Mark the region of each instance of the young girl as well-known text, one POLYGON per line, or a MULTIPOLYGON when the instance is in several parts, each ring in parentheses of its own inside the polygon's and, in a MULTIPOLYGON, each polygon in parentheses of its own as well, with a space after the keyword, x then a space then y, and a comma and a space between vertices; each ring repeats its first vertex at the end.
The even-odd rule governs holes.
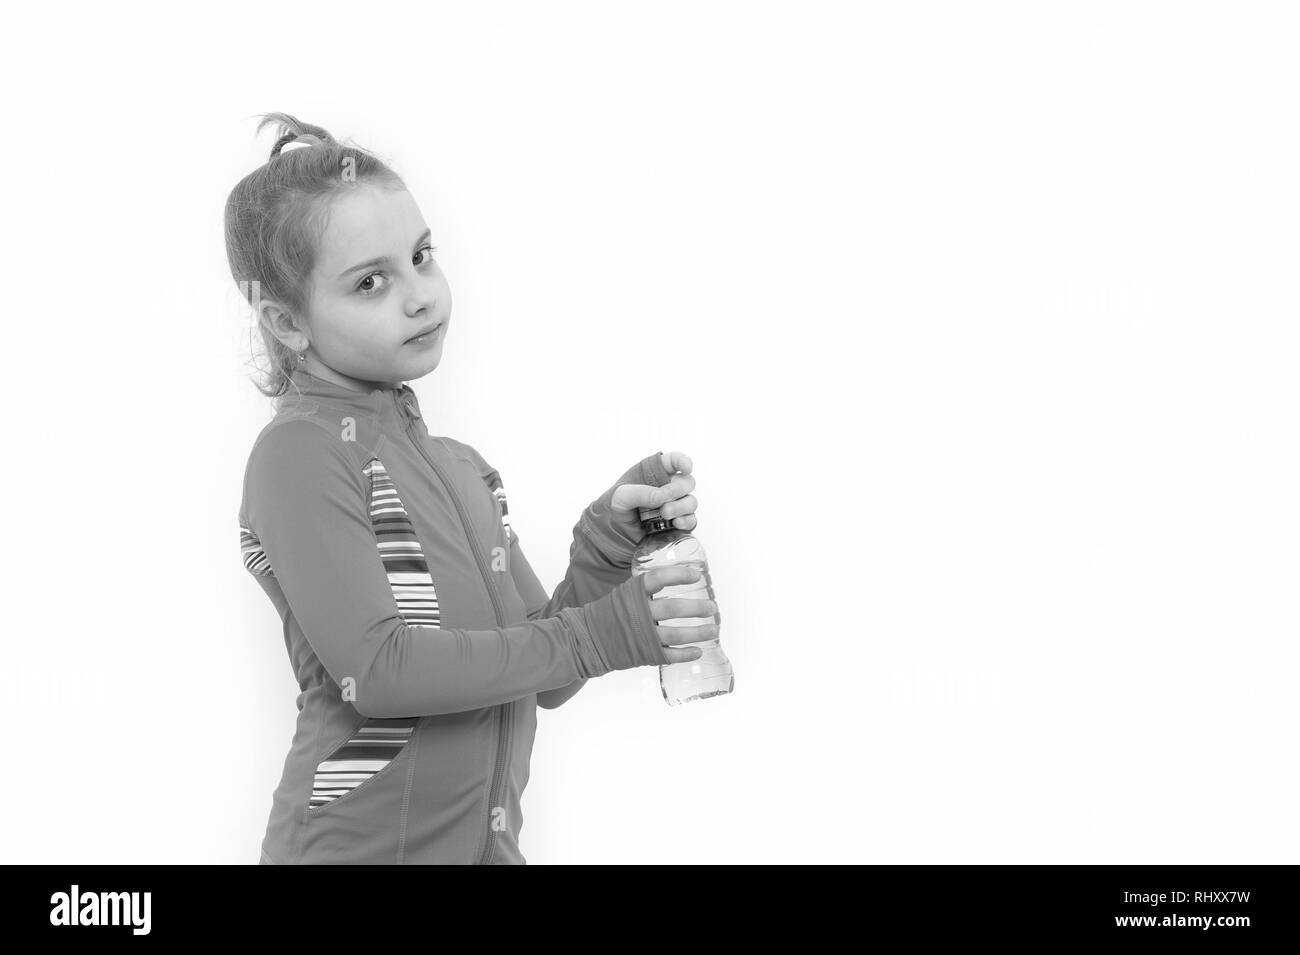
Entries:
POLYGON ((691 460, 680 452, 645 456, 583 511, 575 528, 566 577, 549 598, 525 558, 510 522, 501 476, 470 444, 430 433, 410 382, 437 368, 448 333, 452 300, 420 209, 397 175, 375 156, 283 113, 270 113, 257 128, 276 122, 279 134, 268 161, 237 184, 225 205, 225 233, 231 273, 253 307, 274 368, 261 393, 277 399, 275 415, 255 439, 246 468, 239 519, 242 559, 275 606, 299 689, 297 724, 262 842, 261 863, 525 864, 518 839, 538 706, 554 708, 576 694, 588 678, 616 670, 697 659, 699 648, 675 646, 714 638, 718 625, 659 627, 659 620, 715 615, 712 600, 650 597, 664 587, 698 581, 696 572, 675 566, 632 577, 630 558, 641 536, 637 507, 658 508, 684 530, 696 526, 691 460))

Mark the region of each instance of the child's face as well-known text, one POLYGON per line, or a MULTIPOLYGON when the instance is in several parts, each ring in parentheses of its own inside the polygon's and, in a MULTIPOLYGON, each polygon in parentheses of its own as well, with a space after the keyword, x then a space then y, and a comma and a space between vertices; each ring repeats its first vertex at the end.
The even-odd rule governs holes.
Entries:
POLYGON ((363 185, 333 203, 311 278, 310 318, 311 348, 319 361, 333 371, 364 386, 416 380, 438 367, 453 305, 447 280, 432 257, 429 230, 410 193, 363 185), (436 323, 442 326, 421 343, 410 340, 436 323), (371 261, 387 256, 388 262, 371 261))

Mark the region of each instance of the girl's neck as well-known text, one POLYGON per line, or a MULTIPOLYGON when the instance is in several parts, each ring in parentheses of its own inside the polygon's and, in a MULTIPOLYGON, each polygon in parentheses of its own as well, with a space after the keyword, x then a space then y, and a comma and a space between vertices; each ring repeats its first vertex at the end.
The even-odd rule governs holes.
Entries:
POLYGON ((401 386, 401 382, 375 382, 358 379, 345 375, 329 367, 317 359, 313 353, 308 351, 304 362, 299 363, 298 367, 304 369, 314 376, 359 393, 365 394, 377 389, 396 389, 401 386))

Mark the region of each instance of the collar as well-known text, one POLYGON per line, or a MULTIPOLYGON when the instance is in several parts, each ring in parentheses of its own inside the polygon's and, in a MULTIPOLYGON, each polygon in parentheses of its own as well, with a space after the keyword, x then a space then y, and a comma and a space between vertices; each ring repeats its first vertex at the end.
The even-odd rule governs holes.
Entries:
POLYGON ((291 386, 281 400, 291 403, 295 401, 299 392, 305 398, 310 398, 324 404, 378 417, 408 420, 421 418, 418 400, 413 389, 405 382, 395 387, 379 386, 364 392, 355 390, 317 376, 304 368, 296 368, 290 376, 295 388, 291 386))

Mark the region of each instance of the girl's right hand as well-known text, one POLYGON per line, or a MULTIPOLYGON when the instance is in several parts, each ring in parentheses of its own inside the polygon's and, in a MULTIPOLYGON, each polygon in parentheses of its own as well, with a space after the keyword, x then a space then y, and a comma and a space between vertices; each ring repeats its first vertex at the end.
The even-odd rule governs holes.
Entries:
MULTIPOLYGON (((657 568, 641 575, 646 591, 651 597, 650 601, 652 616, 655 621, 685 618, 714 617, 718 608, 713 600, 687 597, 668 597, 654 600, 653 595, 666 586, 690 584, 701 581, 701 573, 695 568, 684 565, 657 568)), ((703 649, 696 647, 676 647, 675 645, 698 643, 718 637, 719 628, 716 618, 713 623, 693 626, 655 626, 669 664, 698 660, 703 654, 703 649)))

